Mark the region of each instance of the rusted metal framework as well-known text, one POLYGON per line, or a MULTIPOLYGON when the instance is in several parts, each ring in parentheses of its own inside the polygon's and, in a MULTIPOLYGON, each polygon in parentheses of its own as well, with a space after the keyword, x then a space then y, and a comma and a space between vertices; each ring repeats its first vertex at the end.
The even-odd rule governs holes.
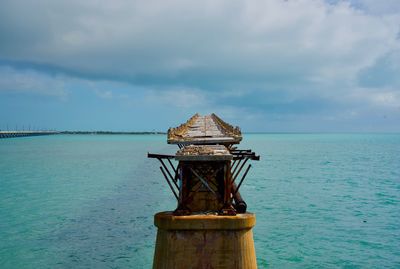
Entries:
POLYGON ((160 169, 178 203, 174 215, 188 215, 194 213, 206 213, 226 215, 233 215, 246 212, 247 206, 240 194, 239 190, 251 167, 251 164, 246 165, 249 160, 260 160, 258 156, 250 149, 244 150, 237 149, 233 144, 238 144, 242 138, 240 129, 230 125, 214 114, 203 116, 196 114, 185 123, 176 128, 170 128, 168 132, 168 143, 177 144, 179 149, 175 155, 168 155, 148 153, 148 157, 158 159, 161 164, 160 169), (178 161, 178 165, 174 165, 173 160, 178 161))

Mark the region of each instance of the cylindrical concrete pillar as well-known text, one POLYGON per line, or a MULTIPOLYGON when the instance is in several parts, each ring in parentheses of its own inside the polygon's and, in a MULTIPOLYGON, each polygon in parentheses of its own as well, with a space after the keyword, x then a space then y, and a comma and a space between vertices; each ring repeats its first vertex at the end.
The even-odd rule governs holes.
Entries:
POLYGON ((175 216, 170 212, 160 212, 155 215, 154 220, 155 224, 158 228, 155 252, 153 264, 153 269, 187 269, 191 268, 236 269, 252 269, 257 268, 252 228, 255 224, 255 215, 251 213, 238 214, 234 216, 202 215, 175 216))

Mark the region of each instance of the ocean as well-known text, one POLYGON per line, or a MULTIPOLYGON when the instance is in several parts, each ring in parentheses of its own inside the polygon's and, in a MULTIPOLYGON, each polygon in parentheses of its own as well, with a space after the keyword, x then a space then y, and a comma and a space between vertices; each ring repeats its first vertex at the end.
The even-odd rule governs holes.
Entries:
MULTIPOLYGON (((147 158, 147 152, 172 154, 177 150, 176 146, 166 145, 166 135, 55 135, 49 136, 0 139, 0 268, 151 268, 155 241, 156 229, 153 225, 153 216, 156 212, 176 209, 176 202, 160 172, 158 161, 147 158)), ((246 134, 239 148, 251 148, 261 156, 261 160, 254 163, 240 191, 248 206, 248 210, 256 214, 257 222, 253 231, 259 268, 400 268, 400 134, 246 134)))

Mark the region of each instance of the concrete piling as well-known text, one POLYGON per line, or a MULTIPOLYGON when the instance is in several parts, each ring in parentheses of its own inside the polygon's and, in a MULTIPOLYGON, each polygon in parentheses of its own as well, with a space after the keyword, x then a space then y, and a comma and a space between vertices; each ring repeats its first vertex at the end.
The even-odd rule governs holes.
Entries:
POLYGON ((252 229, 255 224, 255 215, 251 213, 239 214, 232 216, 200 215, 175 216, 170 212, 161 212, 156 214, 154 220, 155 224, 158 228, 154 258, 153 269, 192 268, 237 269, 253 269, 257 268, 252 229))

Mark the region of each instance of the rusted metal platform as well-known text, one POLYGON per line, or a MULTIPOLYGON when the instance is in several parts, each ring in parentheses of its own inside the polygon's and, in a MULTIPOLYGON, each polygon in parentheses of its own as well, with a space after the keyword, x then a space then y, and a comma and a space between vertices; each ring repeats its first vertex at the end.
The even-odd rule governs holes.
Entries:
POLYGON ((179 161, 229 161, 233 159, 233 156, 224 145, 188 145, 179 150, 176 154, 175 159, 179 161))
POLYGON ((214 114, 203 116, 196 114, 185 123, 176 128, 170 128, 168 132, 168 143, 177 143, 180 149, 174 155, 148 154, 148 158, 157 158, 162 165, 160 169, 170 188, 178 202, 178 208, 174 211, 176 215, 188 215, 192 212, 217 212, 221 215, 232 215, 246 212, 247 206, 240 194, 239 190, 252 165, 245 165, 250 160, 259 160, 259 156, 249 149, 238 149, 232 145, 241 141, 242 137, 240 128, 231 126, 214 114), (173 164, 173 160, 178 161, 178 165, 173 164))
POLYGON ((216 115, 214 114, 203 116, 196 114, 185 123, 175 128, 170 128, 168 131, 168 138, 167 143, 172 144, 184 145, 191 144, 222 144, 227 145, 238 144, 242 139, 241 131, 239 127, 235 127, 225 122, 216 115))

